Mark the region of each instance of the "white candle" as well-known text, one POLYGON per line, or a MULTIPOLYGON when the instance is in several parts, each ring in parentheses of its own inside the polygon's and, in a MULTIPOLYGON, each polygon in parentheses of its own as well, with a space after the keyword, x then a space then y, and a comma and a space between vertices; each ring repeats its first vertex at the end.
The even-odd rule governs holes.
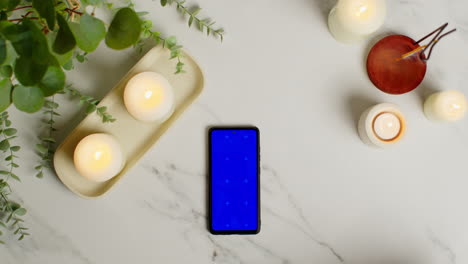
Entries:
POLYGON ((169 82, 160 74, 153 72, 144 72, 136 75, 130 79, 126 86, 124 93, 124 103, 129 113, 136 119, 141 121, 150 122, 154 121, 163 122, 167 120, 170 117, 174 110, 174 92, 169 82))
POLYGON ((113 136, 106 134, 99 133, 97 134, 92 134, 82 139, 78 144, 74 152, 74 162, 76 170, 78 171, 80 175, 92 181, 99 182, 107 181, 117 175, 123 167, 124 163, 124 157, 119 144, 113 136))
POLYGON ((330 11, 328 22, 330 31, 336 40, 345 43, 353 43, 362 40, 379 29, 384 24, 386 13, 386 7, 385 0, 339 0, 335 7, 330 11))
POLYGON ((377 137, 383 140, 390 140, 398 136, 399 133, 401 128, 401 123, 399 119, 395 114, 391 113, 382 113, 377 116, 374 121, 373 128, 375 133, 377 137))
POLYGON ((429 119, 437 121, 457 121, 463 118, 466 113, 468 108, 467 101, 463 93, 453 90, 435 93, 428 97, 424 104, 424 110, 425 114, 429 119))
POLYGON ((406 122, 403 115, 396 105, 385 103, 379 104, 368 109, 361 115, 358 126, 359 135, 364 142, 371 145, 379 147, 387 147, 401 140, 406 131, 406 122))

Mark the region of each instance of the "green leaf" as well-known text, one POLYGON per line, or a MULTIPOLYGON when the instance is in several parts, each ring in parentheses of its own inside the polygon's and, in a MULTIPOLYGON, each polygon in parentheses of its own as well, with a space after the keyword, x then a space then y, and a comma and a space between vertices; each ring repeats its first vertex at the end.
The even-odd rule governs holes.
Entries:
POLYGON ((92 112, 96 111, 96 106, 92 104, 91 104, 87 106, 86 111, 87 114, 94 113, 92 112))
POLYGON ((41 171, 35 175, 37 176, 35 177, 39 178, 43 178, 43 172, 41 171))
POLYGON ((170 49, 174 47, 175 46, 177 41, 175 36, 171 36, 167 38, 165 42, 167 47, 168 48, 170 49))
POLYGON ((1 77, 7 78, 11 78, 13 71, 11 66, 9 65, 3 65, 5 66, 0 66, 0 73, 1 77))
POLYGON ((192 15, 189 19, 188 24, 188 25, 190 28, 193 22, 194 18, 192 15))
POLYGON ((20 0, 1 0, 0 3, 0 9, 5 9, 9 11, 15 8, 20 2, 20 0))
POLYGON ((20 85, 15 87, 13 91, 13 102, 17 109, 25 112, 30 113, 36 112, 41 109, 44 103, 44 95, 40 88, 36 86, 24 86, 20 85))
POLYGON ((45 97, 51 96, 59 91, 63 90, 63 89, 65 85, 65 74, 61 68, 57 66, 49 66, 46 73, 45 74, 39 85, 45 97))
POLYGON ((138 16, 133 9, 129 8, 122 8, 117 12, 110 25, 108 31, 106 38, 106 42, 107 46, 113 49, 120 50, 125 49, 136 43, 139 39, 142 27, 141 26, 141 22, 138 16))
POLYGON ((77 54, 76 57, 77 60, 81 63, 83 63, 86 59, 85 55, 81 54, 77 54))
POLYGON ((19 216, 24 216, 26 213, 27 212, 25 208, 20 208, 16 210, 15 209, 14 213, 19 216))
POLYGON ((54 52, 52 47, 55 42, 57 35, 55 32, 50 32, 47 36, 48 40, 49 48, 50 49, 52 54, 57 60, 60 66, 63 66, 72 59, 73 54, 73 50, 71 50, 63 54, 59 54, 54 52))
POLYGON ((5 227, 3 228, 7 228, 7 227, 1 220, 0 222, 0 226, 5 227))
POLYGON ((7 46, 6 41, 2 35, 0 35, 0 64, 3 64, 5 61, 7 57, 7 46))
POLYGON ((3 129, 3 133, 7 136, 12 136, 16 134, 17 132, 18 131, 14 128, 8 128, 4 130, 3 129))
POLYGON ((5 139, 6 140, 2 140, 0 143, 0 150, 5 151, 7 151, 8 150, 10 146, 9 141, 5 139))
POLYGON ((4 78, 6 79, 1 80, 0 83, 0 112, 2 112, 8 108, 11 103, 11 91, 12 85, 10 79, 4 78))
POLYGON ((28 27, 31 34, 33 48, 32 51, 32 60, 39 64, 49 64, 51 57, 48 46, 47 39, 44 34, 35 22, 29 19, 23 19, 23 24, 28 27))
POLYGON ((48 153, 48 149, 44 146, 41 144, 36 144, 36 149, 38 152, 43 154, 48 153))
POLYGON ((85 5, 91 5, 96 6, 102 3, 103 2, 105 1, 99 0, 82 0, 82 3, 85 5))
POLYGON ((9 0, 8 6, 7 10, 10 11, 17 7, 19 5, 20 1, 21 0, 9 0))
POLYGON ((19 146, 14 146, 9 149, 14 152, 18 152, 19 151, 21 147, 19 146))
POLYGON ((166 0, 162 0, 160 1, 162 6, 166 6, 166 5, 168 1, 166 0))
POLYGON ((3 175, 8 175, 11 173, 9 171, 1 170, 0 169, 0 174, 3 175))
POLYGON ((70 28, 74 35, 77 42, 78 47, 82 50, 86 52, 93 52, 97 48, 99 44, 104 38, 106 34, 106 29, 104 23, 100 20, 94 17, 87 14, 81 15, 80 23, 70 23, 70 28))
POLYGON ((22 56, 17 59, 14 71, 17 79, 22 85, 29 86, 34 85, 40 81, 43 77, 47 70, 47 65, 43 64, 39 64, 28 58, 24 56, 22 56))
POLYGON ((192 12, 191 16, 194 17, 202 10, 201 8, 197 8, 192 12))
POLYGON ((46 137, 47 138, 42 138, 41 140, 52 143, 56 143, 56 140, 54 138, 46 137))
POLYGON ((59 54, 64 54, 72 50, 76 45, 76 41, 74 36, 70 28, 68 23, 62 15, 58 14, 57 15, 57 21, 60 28, 59 29, 57 36, 53 45, 53 51, 59 54))
POLYGON ((0 30, 3 34, 12 44, 17 53, 22 56, 31 57, 33 52, 33 39, 31 31, 28 26, 23 24, 17 25, 7 21, 0 21, 0 30))
POLYGON ((66 62, 66 63, 62 65, 63 69, 67 70, 68 71, 73 69, 74 68, 73 64, 73 60, 71 58, 70 60, 66 62))
POLYGON ((55 1, 53 0, 33 0, 32 3, 33 8, 35 8, 41 17, 45 19, 47 22, 49 29, 53 30, 54 29, 56 16, 55 13, 55 9, 54 4, 55 6, 55 1))
POLYGON ((16 175, 12 173, 11 175, 10 173, 10 177, 11 177, 19 182, 21 182, 20 178, 16 175))
MULTIPOLYGON (((7 51, 7 55, 6 59, 3 64, 3 67, 9 66, 11 70, 13 66, 18 56, 18 55, 10 41, 7 41, 6 44, 7 51)), ((1 73, 4 74, 6 74, 6 72, 1 73)), ((11 76, 11 75, 7 77, 10 78, 11 76)))

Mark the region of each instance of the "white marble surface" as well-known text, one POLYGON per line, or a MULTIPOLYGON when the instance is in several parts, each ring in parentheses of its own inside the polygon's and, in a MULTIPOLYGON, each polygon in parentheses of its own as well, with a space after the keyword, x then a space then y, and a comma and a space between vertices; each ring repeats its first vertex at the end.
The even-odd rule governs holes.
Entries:
MULTIPOLYGON (((137 9, 150 11, 154 24, 164 32, 174 34, 203 67, 207 77, 206 89, 199 99, 117 187, 104 198, 96 201, 83 200, 66 189, 51 171, 40 181, 32 176, 36 158, 33 149, 40 124, 35 118, 12 110, 14 123, 21 128, 22 183, 13 186, 29 212, 25 219, 33 234, 21 243, 11 240, 0 248, 0 263, 5 264, 29 263, 66 264, 85 263, 264 263, 451 264, 468 262, 467 157, 468 119, 454 124, 436 124, 425 119, 422 110, 422 98, 431 90, 458 89, 468 94, 468 1, 461 0, 388 0, 388 19, 377 35, 395 32, 418 38, 447 21, 460 30, 439 44, 429 64, 427 78, 418 90, 402 96, 387 95, 374 88, 364 71, 364 60, 372 39, 357 45, 342 45, 333 40, 326 27, 326 15, 332 4, 332 0, 264 0, 242 1, 198 0, 205 13, 216 19, 228 32, 224 44, 207 38, 194 29, 190 30, 173 8, 160 8, 158 1, 137 0, 137 9), (262 131, 262 232, 255 236, 211 236, 206 229, 206 148, 205 136, 207 126, 215 124, 256 124, 262 131), (385 151, 370 148, 360 142, 356 130, 356 120, 361 111, 376 102, 398 103, 407 116, 409 127, 406 139, 396 147, 385 151)), ((101 98, 136 61, 139 56, 132 50, 117 52, 101 47, 86 64, 78 66, 70 78, 78 88, 101 98)), ((64 115, 59 119, 60 141, 81 119, 83 115, 65 97, 61 110, 64 115)))

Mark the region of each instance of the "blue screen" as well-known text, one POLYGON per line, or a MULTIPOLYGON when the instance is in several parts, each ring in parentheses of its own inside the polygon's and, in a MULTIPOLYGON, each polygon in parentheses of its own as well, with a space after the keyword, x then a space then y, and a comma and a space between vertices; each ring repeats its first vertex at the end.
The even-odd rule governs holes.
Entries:
POLYGON ((258 194, 258 164, 259 160, 258 145, 258 131, 255 129, 245 129, 239 130, 211 130, 211 140, 211 228, 215 231, 253 231, 258 230, 259 221, 258 220, 259 205, 258 194))

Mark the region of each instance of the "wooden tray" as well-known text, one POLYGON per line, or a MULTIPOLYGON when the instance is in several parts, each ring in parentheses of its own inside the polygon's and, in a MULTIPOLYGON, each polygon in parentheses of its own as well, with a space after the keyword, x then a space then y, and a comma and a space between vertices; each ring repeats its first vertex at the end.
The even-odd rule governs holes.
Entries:
POLYGON ((169 60, 169 51, 160 47, 155 47, 146 54, 101 101, 100 105, 107 106, 108 110, 118 121, 111 123, 102 123, 100 117, 95 114, 88 115, 70 134, 57 149, 54 158, 55 171, 62 182, 74 193, 84 198, 93 199, 100 197, 110 190, 138 161, 156 142, 193 101, 198 97, 204 86, 204 76, 199 66, 189 55, 184 53, 184 69, 187 73, 175 74, 175 60, 169 60), (152 70, 165 76, 174 88, 175 100, 175 109, 173 114, 165 123, 146 123, 136 120, 127 112, 123 100, 123 94, 126 84, 130 78, 139 73, 152 70), (122 150, 126 158, 126 164, 118 175, 108 181, 100 183, 90 181, 78 174, 73 163, 73 155, 75 147, 82 138, 93 133, 106 133, 114 135, 121 144, 122 150))

